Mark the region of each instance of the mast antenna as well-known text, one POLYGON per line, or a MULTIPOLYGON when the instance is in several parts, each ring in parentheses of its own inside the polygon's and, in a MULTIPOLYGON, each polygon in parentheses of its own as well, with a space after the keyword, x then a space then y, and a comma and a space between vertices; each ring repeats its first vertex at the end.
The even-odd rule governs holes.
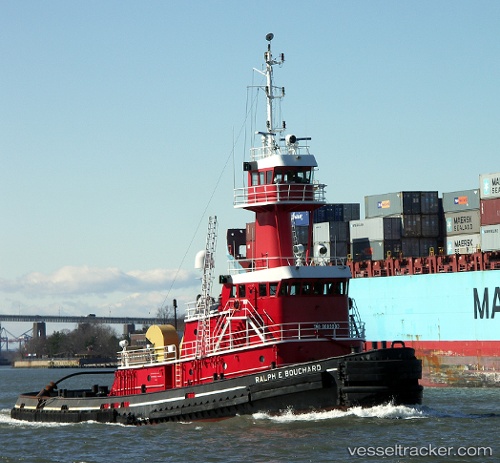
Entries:
POLYGON ((284 54, 280 55, 279 59, 273 58, 271 50, 271 42, 274 37, 274 33, 268 33, 265 38, 269 42, 268 45, 267 50, 264 55, 265 65, 265 69, 262 73, 266 78, 266 84, 265 89, 267 104, 267 109, 266 132, 263 136, 264 145, 267 147, 269 155, 274 152, 276 148, 276 143, 274 138, 276 134, 284 130, 284 123, 282 127, 275 127, 273 117, 273 99, 280 99, 284 97, 284 88, 278 88, 273 85, 273 66, 280 65, 284 62, 284 54))

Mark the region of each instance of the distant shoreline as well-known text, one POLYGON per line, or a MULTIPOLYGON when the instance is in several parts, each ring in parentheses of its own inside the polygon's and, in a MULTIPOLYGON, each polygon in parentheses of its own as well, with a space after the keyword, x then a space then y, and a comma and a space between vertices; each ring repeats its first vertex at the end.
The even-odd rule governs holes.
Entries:
POLYGON ((117 362, 110 359, 89 359, 67 358, 62 358, 60 359, 43 359, 17 360, 13 362, 12 366, 15 368, 116 368, 117 362))

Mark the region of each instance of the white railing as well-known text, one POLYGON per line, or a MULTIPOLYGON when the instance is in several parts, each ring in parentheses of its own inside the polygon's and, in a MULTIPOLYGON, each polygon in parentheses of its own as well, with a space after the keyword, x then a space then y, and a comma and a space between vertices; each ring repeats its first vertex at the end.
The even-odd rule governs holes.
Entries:
MULTIPOLYGON (((211 336, 205 350, 206 354, 220 354, 237 349, 267 345, 287 341, 303 341, 324 339, 339 340, 364 340, 364 323, 354 320, 338 322, 331 321, 317 322, 276 324, 266 325, 258 313, 245 309, 242 315, 235 316, 229 314, 236 313, 232 310, 222 313, 221 322, 216 329, 217 333, 211 336)), ((159 363, 174 363, 179 359, 178 350, 175 344, 157 348, 151 347, 132 350, 125 350, 118 353, 118 361, 121 368, 147 366, 159 363)), ((182 343, 180 358, 184 360, 196 357, 196 340, 182 343)))
MULTIPOLYGON (((339 340, 364 340, 364 328, 353 326, 353 321, 334 322, 330 321, 324 322, 292 323, 268 325, 259 328, 252 324, 251 320, 247 317, 228 317, 219 336, 211 338, 210 344, 207 348, 207 354, 219 354, 241 348, 253 347, 287 341, 303 341, 324 339, 339 340), (241 320, 240 329, 233 331, 234 327, 239 325, 232 323, 241 320)), ((196 342, 183 342, 181 355, 182 359, 194 357, 196 349, 196 342)))
POLYGON ((235 189, 233 202, 234 206, 240 206, 252 204, 259 204, 264 203, 268 204, 292 202, 326 202, 326 184, 309 183, 305 184, 297 183, 281 183, 279 184, 269 184, 245 187, 235 189))
MULTIPOLYGON (((196 319, 200 318, 203 313, 203 309, 198 301, 193 301, 195 302, 190 302, 186 303, 185 320, 196 319)), ((214 300, 210 308, 209 314, 214 314, 218 313, 218 305, 214 300)))
MULTIPOLYGON (((286 257, 275 257, 263 256, 258 258, 237 259, 237 260, 232 259, 228 261, 228 274, 233 275, 276 267, 272 262, 279 262, 279 265, 295 266, 297 262, 297 257, 293 256, 286 257)), ((305 257, 300 259, 302 266, 336 266, 345 267, 346 258, 336 257, 305 257)))
POLYGON ((177 352, 178 350, 175 344, 156 348, 154 347, 147 347, 142 349, 124 350, 118 353, 118 362, 121 367, 140 366, 144 366, 160 362, 174 362, 178 357, 177 352))
POLYGON ((298 144, 294 144, 287 147, 277 146, 264 146, 252 148, 250 149, 250 153, 251 161, 255 161, 276 155, 310 155, 309 146, 299 146, 298 144))

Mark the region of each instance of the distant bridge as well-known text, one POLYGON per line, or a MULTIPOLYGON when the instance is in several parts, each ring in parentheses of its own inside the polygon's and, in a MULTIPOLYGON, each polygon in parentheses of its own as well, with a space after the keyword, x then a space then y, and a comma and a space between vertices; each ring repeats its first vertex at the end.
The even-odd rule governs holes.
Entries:
POLYGON ((163 324, 172 320, 168 320, 164 318, 129 317, 101 317, 93 315, 81 316, 29 315, 0 315, 0 322, 10 322, 61 323, 73 323, 77 324, 88 323, 119 324, 133 324, 144 325, 163 324))

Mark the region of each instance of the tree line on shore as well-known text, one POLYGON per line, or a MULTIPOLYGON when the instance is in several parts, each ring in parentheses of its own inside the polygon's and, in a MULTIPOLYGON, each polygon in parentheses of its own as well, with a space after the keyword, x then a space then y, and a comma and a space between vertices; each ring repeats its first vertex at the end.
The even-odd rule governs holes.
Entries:
POLYGON ((114 329, 107 325, 96 323, 80 323, 74 331, 68 330, 56 331, 49 336, 34 338, 27 342, 21 349, 21 355, 24 357, 31 356, 38 357, 63 358, 84 357, 115 358, 119 349, 119 341, 123 338, 118 336, 114 329))

